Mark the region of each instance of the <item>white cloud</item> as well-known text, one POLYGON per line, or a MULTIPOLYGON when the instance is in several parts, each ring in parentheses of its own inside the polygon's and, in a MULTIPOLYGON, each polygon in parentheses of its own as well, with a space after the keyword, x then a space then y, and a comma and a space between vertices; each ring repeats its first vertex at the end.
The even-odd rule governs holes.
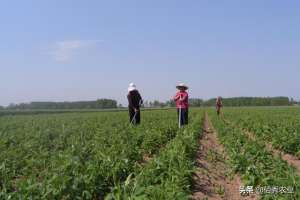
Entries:
POLYGON ((75 52, 81 49, 84 49, 89 48, 96 45, 98 43, 102 41, 100 40, 67 40, 63 41, 59 41, 54 44, 51 49, 50 54, 53 55, 55 60, 59 62, 67 62, 71 60, 75 52))

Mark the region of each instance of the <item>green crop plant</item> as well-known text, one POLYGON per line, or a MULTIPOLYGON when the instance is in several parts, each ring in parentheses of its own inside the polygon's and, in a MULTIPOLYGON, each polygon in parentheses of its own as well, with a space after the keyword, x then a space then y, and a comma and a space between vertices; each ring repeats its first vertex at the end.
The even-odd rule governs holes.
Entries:
POLYGON ((143 154, 151 155, 157 153, 161 147, 177 135, 177 129, 176 111, 143 111, 143 123, 139 126, 133 126, 128 123, 128 112, 105 112, 61 113, 6 115, 0 117, 0 199, 98 199, 110 192, 111 187, 125 180, 143 161, 143 154))

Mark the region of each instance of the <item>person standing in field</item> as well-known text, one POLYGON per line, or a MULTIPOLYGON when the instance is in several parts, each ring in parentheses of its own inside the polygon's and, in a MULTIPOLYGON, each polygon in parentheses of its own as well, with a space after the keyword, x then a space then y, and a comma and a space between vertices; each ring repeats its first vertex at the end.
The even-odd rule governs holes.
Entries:
POLYGON ((130 123, 135 124, 133 125, 140 124, 140 107, 143 102, 142 98, 139 92, 136 88, 136 86, 134 83, 130 83, 128 89, 128 96, 127 94, 128 103, 129 115, 130 123))
POLYGON ((221 108, 223 107, 222 100, 223 99, 219 96, 216 100, 216 107, 217 115, 219 116, 221 112, 221 108))
POLYGON ((176 86, 176 87, 178 90, 178 91, 173 99, 176 103, 177 112, 178 118, 179 127, 183 126, 188 124, 188 110, 189 106, 188 101, 188 94, 186 91, 188 88, 185 84, 181 83, 176 86))

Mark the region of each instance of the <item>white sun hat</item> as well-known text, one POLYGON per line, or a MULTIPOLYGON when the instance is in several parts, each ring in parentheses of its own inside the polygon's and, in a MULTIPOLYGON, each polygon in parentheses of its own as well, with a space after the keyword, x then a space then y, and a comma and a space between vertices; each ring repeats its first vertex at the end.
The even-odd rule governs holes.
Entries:
POLYGON ((178 89, 182 89, 187 90, 188 88, 188 86, 183 83, 179 83, 176 87, 178 89))
POLYGON ((128 92, 130 92, 136 90, 136 85, 134 83, 130 83, 128 88, 128 92))

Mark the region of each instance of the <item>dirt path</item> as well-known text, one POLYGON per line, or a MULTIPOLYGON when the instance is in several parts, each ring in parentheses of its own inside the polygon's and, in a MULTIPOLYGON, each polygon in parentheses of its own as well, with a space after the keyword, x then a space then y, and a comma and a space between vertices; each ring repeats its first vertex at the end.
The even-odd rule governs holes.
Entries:
POLYGON ((229 168, 224 161, 226 160, 224 150, 217 140, 216 133, 212 126, 212 125, 208 118, 207 113, 205 116, 203 134, 201 139, 199 139, 199 148, 197 153, 196 162, 197 169, 193 177, 194 182, 193 189, 193 195, 191 199, 196 200, 219 200, 223 199, 230 200, 245 200, 256 199, 256 196, 249 196, 245 197, 241 196, 239 191, 239 187, 243 185, 239 176, 231 173, 229 168))
MULTIPOLYGON (((299 174, 300 176, 300 160, 299 158, 295 156, 284 152, 276 149, 270 144, 271 143, 265 142, 267 150, 273 154, 275 156, 279 157, 283 160, 287 161, 288 164, 296 168, 298 176, 299 174)), ((257 139, 254 133, 250 132, 247 130, 240 127, 225 119, 223 119, 225 123, 230 124, 236 127, 241 129, 246 135, 249 139, 253 140, 257 140, 257 139)))

